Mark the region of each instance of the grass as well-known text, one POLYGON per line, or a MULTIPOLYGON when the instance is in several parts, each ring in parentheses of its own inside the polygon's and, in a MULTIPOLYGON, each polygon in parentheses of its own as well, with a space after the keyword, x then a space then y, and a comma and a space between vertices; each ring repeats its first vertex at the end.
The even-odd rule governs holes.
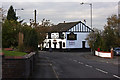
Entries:
POLYGON ((28 53, 14 51, 8 51, 4 50, 1 52, 3 52, 5 56, 23 56, 27 54, 28 53))

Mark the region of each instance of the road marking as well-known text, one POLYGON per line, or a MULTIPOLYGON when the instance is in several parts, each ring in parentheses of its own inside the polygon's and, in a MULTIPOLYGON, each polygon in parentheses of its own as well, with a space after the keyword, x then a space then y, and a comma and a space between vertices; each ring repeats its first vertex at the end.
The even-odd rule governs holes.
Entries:
POLYGON ((78 61, 76 60, 72 60, 76 62, 78 61))
POLYGON ((83 64, 82 62, 78 62, 78 63, 83 64))
POLYGON ((120 77, 116 75, 112 75, 115 77, 120 79, 120 77))
POLYGON ((86 64, 85 66, 92 68, 92 66, 86 64))
POLYGON ((97 68, 95 69, 99 71, 107 74, 108 72, 105 71, 97 68))
POLYGON ((58 80, 59 80, 58 74, 57 73, 53 67, 52 65, 51 65, 53 72, 54 72, 57 79, 58 80))

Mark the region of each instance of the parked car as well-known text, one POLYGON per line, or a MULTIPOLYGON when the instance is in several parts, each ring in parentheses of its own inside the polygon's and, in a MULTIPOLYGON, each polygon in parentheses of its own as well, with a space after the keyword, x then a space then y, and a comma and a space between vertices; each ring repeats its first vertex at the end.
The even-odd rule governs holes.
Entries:
POLYGON ((120 48, 118 47, 116 48, 114 48, 113 51, 114 55, 117 56, 119 55, 120 57, 120 48))

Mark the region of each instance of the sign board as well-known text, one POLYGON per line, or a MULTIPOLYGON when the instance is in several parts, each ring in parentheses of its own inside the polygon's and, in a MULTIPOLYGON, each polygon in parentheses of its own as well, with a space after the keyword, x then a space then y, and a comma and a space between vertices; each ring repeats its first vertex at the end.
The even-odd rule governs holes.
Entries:
POLYGON ((75 42, 73 41, 69 41, 69 45, 75 45, 75 42))
POLYGON ((72 32, 69 34, 67 34, 67 40, 77 40, 77 34, 75 34, 72 32))

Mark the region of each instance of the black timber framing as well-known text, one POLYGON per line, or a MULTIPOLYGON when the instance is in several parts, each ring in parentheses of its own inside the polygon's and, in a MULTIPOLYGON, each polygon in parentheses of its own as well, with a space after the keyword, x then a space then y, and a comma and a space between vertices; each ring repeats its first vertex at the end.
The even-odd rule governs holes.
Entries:
POLYGON ((93 30, 80 21, 79 23, 78 23, 68 30, 66 31, 69 32, 88 32, 93 31, 93 30), (78 29, 78 30, 77 31, 77 29, 78 29))

